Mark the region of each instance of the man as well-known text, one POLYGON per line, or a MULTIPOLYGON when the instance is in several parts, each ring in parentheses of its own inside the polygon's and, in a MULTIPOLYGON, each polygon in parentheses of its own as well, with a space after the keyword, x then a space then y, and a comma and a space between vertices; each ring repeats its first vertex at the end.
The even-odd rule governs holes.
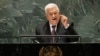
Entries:
POLYGON ((46 5, 45 8, 45 12, 47 20, 47 22, 46 23, 42 23, 36 27, 36 35, 51 35, 51 37, 41 37, 43 36, 39 37, 36 37, 36 38, 39 44, 40 43, 62 43, 71 42, 75 42, 79 40, 79 38, 77 38, 73 37, 73 38, 70 36, 69 37, 71 38, 65 37, 58 37, 58 38, 53 36, 52 38, 52 35, 67 35, 65 36, 69 35, 77 35, 77 34, 73 28, 73 23, 69 23, 68 20, 69 19, 65 16, 60 14, 60 11, 58 7, 55 3, 50 3, 46 5))

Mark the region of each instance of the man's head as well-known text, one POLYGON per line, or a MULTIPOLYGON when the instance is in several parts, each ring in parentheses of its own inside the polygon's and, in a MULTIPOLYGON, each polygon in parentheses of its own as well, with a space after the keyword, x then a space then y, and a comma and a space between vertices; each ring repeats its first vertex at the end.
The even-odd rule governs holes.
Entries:
POLYGON ((42 47, 39 52, 39 56, 63 56, 62 51, 60 48, 61 47, 55 46, 44 46, 46 47, 42 47))
POLYGON ((58 6, 54 3, 50 3, 46 5, 45 8, 45 12, 47 19, 48 20, 50 24, 55 25, 57 25, 59 21, 60 17, 60 12, 58 6))

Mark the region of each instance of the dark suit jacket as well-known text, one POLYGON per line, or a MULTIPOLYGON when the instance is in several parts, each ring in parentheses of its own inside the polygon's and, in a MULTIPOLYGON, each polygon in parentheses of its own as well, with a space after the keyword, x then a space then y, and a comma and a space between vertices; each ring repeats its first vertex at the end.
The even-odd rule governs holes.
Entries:
MULTIPOLYGON (((73 23, 71 23, 69 27, 66 29, 64 27, 60 21, 57 26, 57 30, 56 31, 57 35, 74 35, 78 35, 74 29, 73 28, 73 23)), ((36 35, 51 35, 50 29, 49 22, 45 22, 47 23, 42 23, 36 27, 36 32, 35 30, 36 35)), ((65 37, 60 37, 56 38, 55 43, 62 43, 75 42, 79 40, 78 36, 77 38, 74 36, 73 38, 72 36, 67 38, 65 37)), ((41 43, 51 43, 51 38, 49 37, 45 38, 47 37, 43 38, 45 37, 36 37, 36 40, 40 42, 41 43)))

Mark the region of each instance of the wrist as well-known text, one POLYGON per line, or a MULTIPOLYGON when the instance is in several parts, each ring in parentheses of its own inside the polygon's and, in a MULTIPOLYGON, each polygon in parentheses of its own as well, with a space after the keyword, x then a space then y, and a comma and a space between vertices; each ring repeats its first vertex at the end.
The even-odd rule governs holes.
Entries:
POLYGON ((68 23, 65 27, 66 30, 69 26, 69 25, 68 23))

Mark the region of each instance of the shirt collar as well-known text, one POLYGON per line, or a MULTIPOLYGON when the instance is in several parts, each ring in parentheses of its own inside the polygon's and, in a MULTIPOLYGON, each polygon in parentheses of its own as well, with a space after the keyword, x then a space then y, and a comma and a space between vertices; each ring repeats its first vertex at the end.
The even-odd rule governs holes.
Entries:
MULTIPOLYGON (((51 33, 53 29, 52 28, 53 25, 49 23, 50 27, 50 28, 51 33)), ((55 31, 57 30, 57 26, 56 24, 55 31)))

